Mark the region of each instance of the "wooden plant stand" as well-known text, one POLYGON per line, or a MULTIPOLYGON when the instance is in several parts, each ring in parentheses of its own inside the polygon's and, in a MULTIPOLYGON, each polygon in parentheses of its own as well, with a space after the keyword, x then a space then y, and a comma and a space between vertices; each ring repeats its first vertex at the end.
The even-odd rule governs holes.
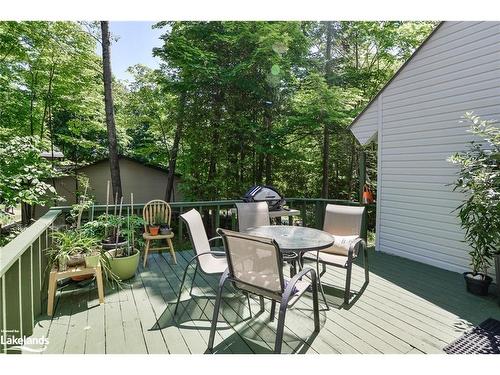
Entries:
POLYGON ((49 280, 48 291, 47 316, 53 316, 54 301, 57 287, 57 281, 65 278, 78 276, 89 275, 95 275, 97 284, 99 300, 100 304, 104 303, 104 292, 102 274, 102 270, 100 264, 96 268, 87 268, 84 266, 70 267, 65 271, 58 271, 57 268, 53 268, 50 273, 49 280))

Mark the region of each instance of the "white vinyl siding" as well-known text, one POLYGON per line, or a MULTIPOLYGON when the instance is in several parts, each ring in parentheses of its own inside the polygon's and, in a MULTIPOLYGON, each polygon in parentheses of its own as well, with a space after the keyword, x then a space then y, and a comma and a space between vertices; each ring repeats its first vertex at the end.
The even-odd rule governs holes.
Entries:
MULTIPOLYGON (((472 136, 467 132, 468 124, 459 122, 461 117, 466 111, 473 111, 485 118, 500 119, 500 22, 445 22, 387 86, 364 113, 380 111, 381 125, 378 130, 382 141, 379 147, 379 168, 380 180, 378 194, 377 250, 391 253, 454 271, 463 271, 469 268, 468 246, 463 242, 464 235, 454 209, 463 201, 463 195, 452 191, 452 183, 456 177, 457 168, 445 160, 454 152, 463 151, 472 136)), ((368 137, 366 131, 377 132, 371 126, 361 129, 364 125, 361 116, 351 128, 361 143, 368 137)))

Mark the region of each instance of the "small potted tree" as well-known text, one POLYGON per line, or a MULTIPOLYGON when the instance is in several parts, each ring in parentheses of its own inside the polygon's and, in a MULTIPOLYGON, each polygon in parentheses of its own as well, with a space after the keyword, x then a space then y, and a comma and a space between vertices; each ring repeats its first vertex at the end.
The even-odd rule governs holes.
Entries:
MULTIPOLYGON (((493 257, 499 257, 500 243, 500 130, 492 121, 486 121, 471 113, 466 113, 463 118, 471 124, 469 132, 485 140, 487 144, 479 143, 474 141, 470 142, 468 149, 464 152, 453 155, 448 160, 460 166, 458 177, 454 184, 454 190, 458 190, 465 194, 466 200, 457 208, 462 227, 465 231, 465 241, 472 247, 470 252, 472 272, 465 272, 464 276, 468 292, 480 295, 487 295, 489 286, 492 280, 487 274, 488 269, 491 265, 493 257)), ((497 268, 497 283, 500 282, 499 270, 497 268)), ((500 265, 498 259, 496 264, 500 265)))
POLYGON ((158 235, 160 228, 164 220, 161 214, 159 213, 155 215, 153 223, 149 225, 148 229, 150 234, 153 236, 154 236, 158 235))

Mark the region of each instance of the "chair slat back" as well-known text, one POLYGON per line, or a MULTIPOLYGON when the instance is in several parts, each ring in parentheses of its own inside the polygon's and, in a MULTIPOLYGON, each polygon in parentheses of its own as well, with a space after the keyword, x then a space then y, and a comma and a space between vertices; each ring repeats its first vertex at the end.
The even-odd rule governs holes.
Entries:
POLYGON ((218 229, 217 232, 222 236, 228 261, 228 266, 231 280, 232 278, 238 288, 255 292, 256 289, 261 290, 277 295, 282 295, 284 288, 284 283, 281 253, 277 243, 272 239, 247 235, 241 233, 228 230, 218 229))
POLYGON ((365 207, 359 206, 348 206, 328 204, 326 207, 323 230, 331 234, 341 236, 361 236, 362 223, 365 207))
POLYGON ((145 204, 143 211, 143 218, 145 222, 145 231, 148 232, 148 225, 154 224, 157 216, 161 216, 163 222, 164 222, 170 226, 171 218, 171 209, 170 205, 166 202, 162 200, 153 200, 145 204))
POLYGON ((238 222, 238 227, 240 232, 243 232, 250 228, 254 227, 270 225, 269 210, 267 202, 253 202, 251 203, 236 203, 238 222))

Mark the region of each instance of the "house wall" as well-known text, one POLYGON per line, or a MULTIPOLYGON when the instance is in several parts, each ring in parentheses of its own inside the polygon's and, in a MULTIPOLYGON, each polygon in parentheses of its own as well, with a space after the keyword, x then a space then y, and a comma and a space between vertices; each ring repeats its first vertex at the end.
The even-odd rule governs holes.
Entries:
POLYGON ((461 194, 451 190, 458 168, 445 160, 452 154, 464 150, 471 136, 467 131, 468 124, 460 122, 461 115, 470 110, 488 119, 500 120, 500 22, 445 22, 441 26, 385 88, 358 119, 351 129, 361 143, 366 143, 377 134, 378 141, 377 250, 383 251, 451 270, 461 272, 469 269, 468 247, 463 241, 464 235, 454 209, 465 199, 461 194))

